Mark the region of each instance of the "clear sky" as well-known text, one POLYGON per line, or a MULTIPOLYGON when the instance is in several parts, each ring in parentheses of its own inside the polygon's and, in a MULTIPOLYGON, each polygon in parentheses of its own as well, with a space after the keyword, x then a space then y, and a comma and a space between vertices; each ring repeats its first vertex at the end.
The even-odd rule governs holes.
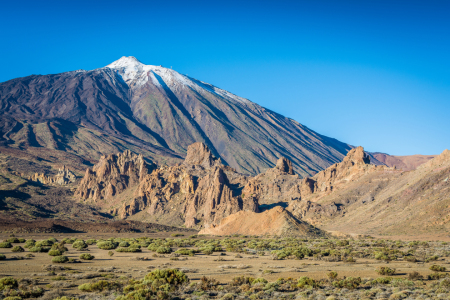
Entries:
POLYGON ((394 155, 437 154, 450 146, 450 1, 369 1, 187 1, 96 1, 5 1, 0 1, 0 82, 32 74, 48 74, 80 69, 92 69, 104 66, 123 56, 134 56, 144 63, 172 67, 179 72, 215 85, 296 120, 318 132, 356 146, 361 145, 369 151, 385 152, 394 155))

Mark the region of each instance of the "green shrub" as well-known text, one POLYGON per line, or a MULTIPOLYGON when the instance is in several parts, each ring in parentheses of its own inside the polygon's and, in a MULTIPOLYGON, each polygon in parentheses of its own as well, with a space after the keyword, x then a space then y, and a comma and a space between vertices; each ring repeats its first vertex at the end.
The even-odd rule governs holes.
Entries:
POLYGON ((12 246, 10 242, 0 242, 0 248, 12 248, 12 246))
POLYGON ((0 260, 5 260, 6 258, 6 256, 2 254, 0 254, 0 260))
POLYGON ((11 238, 10 238, 6 240, 6 242, 13 243, 20 243, 19 239, 15 237, 11 238))
POLYGON ((371 285, 384 284, 384 285, 389 284, 392 280, 392 278, 390 277, 380 277, 375 279, 370 282, 371 285))
POLYGON ((395 274, 396 270, 397 269, 386 267, 378 267, 376 270, 376 272, 380 275, 384 275, 391 276, 395 274))
POLYGON ((254 285, 258 283, 267 284, 268 282, 266 279, 262 278, 257 278, 250 283, 253 285, 254 285))
POLYGON ((177 237, 184 236, 183 234, 178 233, 174 233, 170 235, 173 237, 177 237))
POLYGON ((5 277, 0 279, 0 291, 4 290, 5 289, 17 288, 18 287, 18 283, 17 280, 11 277, 5 277))
POLYGON ((87 245, 92 245, 96 243, 97 241, 94 239, 88 239, 86 242, 87 245))
POLYGON ((62 251, 58 250, 51 250, 47 253, 51 256, 60 256, 64 253, 62 251))
POLYGON ((88 246, 84 240, 79 240, 75 241, 72 245, 73 248, 80 250, 88 248, 88 246))
POLYGON ((210 255, 214 252, 210 249, 204 249, 203 251, 202 249, 202 253, 206 255, 210 255))
POLYGON ((108 254, 111 258, 114 254, 114 252, 113 251, 109 251, 108 254))
POLYGON ((10 250, 13 252, 23 252, 25 251, 24 248, 23 248, 20 246, 17 245, 15 246, 10 250))
POLYGON ((433 265, 429 267, 430 270, 436 272, 444 272, 446 271, 446 267, 441 266, 437 265, 433 265))
POLYGON ((164 270, 156 269, 145 276, 143 283, 151 286, 156 289, 164 289, 166 285, 173 286, 177 286, 188 282, 189 280, 187 276, 181 271, 174 269, 166 269, 164 270))
POLYGON ((119 243, 119 247, 129 247, 130 245, 127 241, 123 241, 119 243))
POLYGON ((182 248, 174 252, 179 254, 182 255, 194 256, 194 251, 190 249, 182 248))
POLYGON ((352 289, 356 289, 361 283, 361 278, 359 277, 353 278, 355 277, 349 277, 339 281, 335 281, 332 283, 334 287, 339 288, 346 288, 352 290, 352 289))
POLYGON ((55 276, 57 277, 52 277, 51 280, 56 281, 66 280, 67 278, 64 276, 55 276))
POLYGON ((52 262, 55 263, 65 263, 69 261, 68 257, 66 256, 56 256, 52 258, 52 262))
MULTIPOLYGON (((231 284, 233 286, 241 286, 244 284, 249 284, 251 285, 255 280, 255 279, 251 277, 239 276, 233 278, 231 284)), ((267 282, 261 282, 265 284, 268 282, 266 281, 267 282)), ((261 279, 263 278, 258 278, 261 279)))
POLYGON ((32 252, 41 252, 39 253, 47 252, 51 249, 47 247, 40 247, 34 246, 30 248, 29 251, 32 252))
POLYGON ((135 247, 124 248, 120 247, 115 250, 117 252, 141 252, 143 251, 139 248, 135 247))
POLYGON ((99 292, 107 290, 119 290, 122 286, 120 283, 116 282, 110 282, 105 280, 101 280, 94 283, 86 283, 79 286, 79 290, 86 292, 99 292))
POLYGON ((95 257, 88 253, 83 253, 85 254, 81 254, 79 258, 83 260, 93 260, 95 257))
POLYGON ((338 274, 338 273, 334 271, 330 271, 332 272, 327 273, 328 278, 331 280, 335 280, 337 278, 338 274))
POLYGON ((50 247, 55 243, 51 240, 41 240, 43 241, 39 241, 35 243, 35 246, 40 247, 50 247))
POLYGON ((97 242, 98 249, 99 248, 103 250, 109 250, 117 248, 118 244, 110 241, 104 241, 100 242, 97 242))
POLYGON ((172 249, 169 247, 163 246, 161 246, 157 248, 156 251, 159 254, 168 254, 172 252, 172 249))
POLYGON ((30 239, 26 241, 24 247, 25 248, 30 248, 34 246, 35 246, 36 242, 35 240, 31 239, 30 239))
POLYGON ((319 286, 315 280, 308 277, 300 277, 297 284, 297 287, 302 288, 315 288, 319 286))

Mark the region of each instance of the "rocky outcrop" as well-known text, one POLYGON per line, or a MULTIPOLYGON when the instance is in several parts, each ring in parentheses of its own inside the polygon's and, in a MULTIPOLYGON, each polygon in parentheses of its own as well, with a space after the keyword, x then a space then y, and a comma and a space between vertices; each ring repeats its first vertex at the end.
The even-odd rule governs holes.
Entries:
POLYGON ((279 174, 288 175, 295 175, 291 161, 284 157, 281 157, 277 162, 276 166, 275 166, 274 170, 277 170, 281 173, 279 174))
POLYGON ((75 195, 85 200, 93 200, 94 202, 99 200, 109 198, 119 194, 130 186, 137 185, 149 171, 150 167, 144 160, 142 155, 136 155, 127 150, 122 153, 113 154, 106 156, 102 156, 99 162, 92 169, 88 168, 76 191, 75 195))
POLYGON ((192 166, 198 165, 203 167, 207 169, 212 167, 214 164, 220 165, 221 163, 220 159, 215 159, 210 150, 204 143, 200 142, 196 142, 188 147, 187 155, 184 161, 184 165, 192 166))
POLYGON ((288 159, 281 157, 274 168, 266 170, 266 172, 249 179, 242 192, 242 197, 245 199, 252 199, 261 204, 270 204, 279 202, 283 202, 300 199, 300 194, 298 187, 300 180, 298 176, 293 172, 292 164, 288 159))
POLYGON ((233 197, 233 191, 231 190, 229 181, 224 171, 220 167, 215 167, 209 174, 200 179, 197 189, 192 197, 188 197, 186 204, 186 218, 185 223, 186 227, 193 227, 201 220, 203 220, 204 224, 213 224, 218 222, 224 217, 242 210, 258 212, 258 204, 256 200, 252 198, 247 198, 244 202, 240 196, 233 197))
POLYGON ((54 176, 46 176, 45 174, 41 173, 42 174, 36 173, 28 178, 29 180, 39 182, 43 184, 50 185, 65 185, 76 182, 76 175, 64 165, 62 168, 58 169, 58 173, 54 176))
POLYGON ((260 213, 248 211, 240 211, 234 214, 232 214, 222 219, 219 224, 212 225, 205 228, 200 231, 199 234, 220 235, 240 234, 247 235, 256 235, 260 236, 265 235, 290 236, 319 236, 324 235, 324 232, 294 217, 287 211, 283 208, 278 206, 260 213))
POLYGON ((247 181, 246 177, 238 173, 233 169, 222 164, 220 159, 216 159, 206 145, 202 143, 195 143, 188 148, 188 153, 184 162, 170 167, 164 166, 152 169, 152 173, 141 157, 126 151, 122 154, 112 155, 103 158, 92 170, 88 169, 85 176, 77 189, 76 195, 83 199, 91 199, 95 201, 102 199, 110 199, 99 203, 104 209, 120 218, 137 218, 141 220, 152 221, 189 227, 204 226, 217 223, 224 217, 242 210, 258 212, 258 203, 256 199, 242 199, 240 192, 247 181), (129 189, 133 186, 134 190, 129 189))

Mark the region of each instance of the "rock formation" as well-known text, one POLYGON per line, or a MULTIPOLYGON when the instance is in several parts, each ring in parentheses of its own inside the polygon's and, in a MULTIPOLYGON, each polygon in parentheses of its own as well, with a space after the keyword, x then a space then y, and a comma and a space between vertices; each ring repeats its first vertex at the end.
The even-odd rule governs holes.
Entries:
POLYGON ((138 184, 145 175, 149 173, 150 167, 144 160, 142 155, 136 155, 127 150, 122 153, 113 154, 106 156, 102 156, 99 162, 92 169, 88 168, 76 191, 75 195, 85 200, 91 200, 96 201, 114 196, 121 193, 123 191, 128 187, 138 184))
POLYGON ((73 183, 76 181, 76 177, 74 173, 63 165, 63 167, 59 169, 58 168, 58 173, 54 176, 46 176, 45 174, 41 173, 42 174, 36 173, 28 178, 29 180, 39 182, 43 184, 50 185, 64 185, 68 184, 73 183))
POLYGON ((92 170, 88 169, 85 176, 79 186, 76 195, 84 199, 91 199, 95 201, 99 199, 109 198, 108 202, 99 204, 105 209, 121 218, 135 218, 179 225, 183 224, 187 227, 203 226, 218 222, 224 217, 241 210, 258 211, 258 201, 252 198, 242 200, 240 191, 246 182, 246 177, 238 173, 233 169, 222 164, 220 159, 216 159, 206 145, 202 143, 195 143, 188 148, 188 153, 184 162, 170 167, 163 166, 148 173, 141 156, 134 156, 128 152, 121 154, 104 157, 92 170), (125 193, 131 186, 135 186, 135 190, 132 195, 125 193))

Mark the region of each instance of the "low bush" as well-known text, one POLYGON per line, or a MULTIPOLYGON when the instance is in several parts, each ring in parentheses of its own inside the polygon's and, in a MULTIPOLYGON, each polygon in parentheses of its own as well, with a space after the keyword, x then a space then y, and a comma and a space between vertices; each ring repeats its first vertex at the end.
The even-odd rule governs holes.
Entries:
POLYGON ((88 244, 83 240, 79 240, 75 241, 72 245, 72 247, 78 250, 82 250, 88 248, 88 244))
POLYGON ((182 248, 174 252, 179 254, 182 255, 194 256, 194 251, 190 249, 182 248))
POLYGON ((12 248, 12 244, 9 242, 0 242, 0 248, 12 248))
POLYGON ((384 284, 384 285, 389 284, 392 280, 392 278, 390 277, 380 277, 375 279, 370 282, 371 285, 384 284))
POLYGON ((88 253, 83 253, 85 254, 81 254, 79 258, 83 260, 93 260, 95 257, 88 253))
POLYGON ((98 249, 99 248, 103 250, 109 250, 117 248, 118 244, 110 241, 104 241, 100 242, 97 242, 98 249))
POLYGON ((13 237, 8 239, 7 238, 6 242, 13 243, 20 243, 19 239, 15 237, 13 237))
POLYGON ((107 290, 120 290, 121 286, 123 285, 118 282, 110 282, 105 280, 101 280, 94 283, 86 283, 79 286, 78 289, 85 292, 99 292, 107 290))
POLYGON ((158 289, 165 285, 176 286, 189 282, 188 277, 183 272, 176 269, 166 269, 164 270, 156 269, 145 276, 143 283, 151 285, 153 288, 158 289))
POLYGON ((58 250, 51 250, 47 253, 51 256, 60 256, 64 253, 62 251, 58 250))
POLYGON ((17 280, 11 277, 5 277, 0 279, 0 291, 4 290, 5 289, 17 288, 18 287, 18 283, 17 280))
POLYGON ((397 269, 386 267, 380 266, 382 267, 378 267, 375 271, 380 275, 384 275, 391 276, 395 274, 396 270, 397 269))
POLYGON ((123 248, 125 247, 120 247, 115 250, 117 252, 141 252, 143 251, 139 248, 135 247, 123 248))
POLYGON ((430 270, 436 272, 444 272, 446 271, 446 267, 441 266, 437 265, 433 265, 429 267, 430 270))
POLYGON ((332 283, 334 287, 339 288, 346 288, 350 290, 356 289, 361 283, 361 278, 359 277, 349 277, 339 281, 335 281, 332 283))
POLYGON ((6 258, 6 256, 2 254, 0 254, 0 260, 5 260, 6 258))
POLYGON ((423 279, 423 276, 418 273, 417 271, 414 271, 408 274, 408 279, 411 280, 419 280, 423 279))
POLYGON ((42 247, 34 246, 29 249, 30 252, 38 252, 40 253, 49 252, 50 248, 48 247, 42 247))
POLYGON ((318 287, 318 283, 315 280, 308 277, 300 277, 298 281, 297 286, 299 288, 314 288, 318 287))
POLYGON ((17 245, 15 246, 10 250, 13 252, 23 252, 25 251, 24 248, 23 248, 20 246, 17 245))
POLYGON ((161 246, 157 248, 156 251, 159 254, 170 254, 172 251, 173 250, 169 247, 163 246, 161 246))
POLYGON ((69 258, 66 256, 56 256, 52 258, 52 262, 55 263, 65 263, 69 261, 69 258))
POLYGON ((24 245, 24 248, 30 248, 34 246, 35 246, 36 242, 35 240, 31 239, 30 239, 26 241, 24 245))
POLYGON ((202 253, 206 255, 210 255, 214 252, 210 249, 204 249, 203 251, 202 249, 202 253))
POLYGON ((335 280, 337 278, 338 274, 338 273, 334 271, 330 271, 332 272, 327 273, 328 278, 331 280, 335 280))
POLYGON ((123 241, 119 243, 119 247, 129 247, 130 245, 127 241, 123 241))

